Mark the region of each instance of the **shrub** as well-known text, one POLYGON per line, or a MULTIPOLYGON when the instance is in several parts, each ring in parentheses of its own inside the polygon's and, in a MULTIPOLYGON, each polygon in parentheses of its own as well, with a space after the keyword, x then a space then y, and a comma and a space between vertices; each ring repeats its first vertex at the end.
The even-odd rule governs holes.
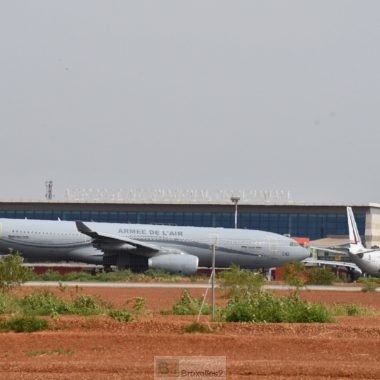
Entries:
POLYGON ((332 313, 326 305, 319 302, 311 302, 301 299, 297 293, 293 293, 293 294, 287 297, 283 298, 285 314, 284 322, 297 323, 324 323, 329 322, 329 323, 334 321, 332 313))
POLYGON ((62 276, 61 275, 58 271, 54 271, 54 270, 49 269, 44 273, 39 275, 39 279, 45 281, 58 281, 62 280, 62 276))
POLYGON ((51 292, 47 290, 37 291, 25 296, 20 300, 20 304, 26 314, 33 315, 69 314, 71 310, 70 304, 66 301, 57 297, 51 292))
POLYGON ((94 276, 89 273, 82 271, 71 271, 73 272, 69 272, 62 275, 61 278, 62 281, 92 281, 94 276))
POLYGON ((302 322, 306 323, 315 322, 330 322, 333 320, 332 315, 325 305, 318 303, 312 303, 301 299, 296 292, 291 295, 286 297, 278 297, 269 292, 260 292, 244 297, 236 297, 230 300, 226 308, 225 315, 226 322, 269 322, 273 323, 282 322, 302 322))
POLYGON ((282 311, 280 305, 280 298, 276 297, 271 293, 267 292, 261 292, 243 297, 235 297, 230 300, 226 308, 226 313, 225 317, 228 322, 281 322, 283 318, 281 315, 282 311))
POLYGON ((237 265, 232 265, 230 269, 222 272, 219 274, 219 278, 221 281, 221 287, 227 290, 227 296, 232 297, 238 295, 243 295, 249 293, 256 292, 260 290, 264 282, 263 276, 250 270, 242 269, 237 265))
POLYGON ((32 332, 42 330, 48 328, 48 322, 43 319, 32 317, 22 317, 20 318, 14 318, 4 321, 0 322, 0 329, 8 331, 23 332, 32 332))
POLYGON ((0 287, 2 290, 6 290, 12 287, 20 285, 20 284, 29 280, 32 278, 33 274, 32 270, 22 265, 23 263, 23 259, 18 253, 5 256, 0 259, 0 287))
POLYGON ((80 295, 76 297, 75 297, 73 301, 71 310, 73 314, 82 315, 96 315, 102 313, 104 309, 104 305, 101 305, 101 303, 97 297, 89 295, 80 295))
MULTIPOLYGON (((199 312, 203 301, 202 297, 197 299, 192 296, 187 289, 185 289, 180 299, 177 303, 173 305, 172 312, 176 315, 197 315, 199 312)), ((208 304, 204 304, 202 310, 202 314, 210 314, 210 307, 208 304)))
POLYGON ((198 322, 193 322, 190 324, 185 326, 185 331, 189 333, 193 333, 197 332, 202 333, 208 333, 213 332, 213 329, 206 325, 198 322))
POLYGON ((146 303, 145 298, 141 297, 135 297, 134 300, 133 311, 140 314, 145 312, 145 305, 146 303))
POLYGON ((109 316, 119 322, 128 322, 132 320, 132 317, 129 311, 124 309, 119 309, 121 310, 110 310, 108 314, 109 316))
POLYGON ((0 291, 0 314, 11 313, 17 312, 17 311, 19 307, 17 301, 15 297, 10 295, 6 292, 0 291))
POLYGON ((308 275, 307 284, 320 285, 332 285, 332 283, 336 280, 336 276, 334 274, 331 270, 332 269, 321 267, 313 267, 308 271, 308 275))
POLYGON ((305 282, 307 278, 306 270, 304 264, 300 262, 290 262, 284 266, 284 270, 283 277, 284 281, 290 285, 298 288, 304 286, 305 282))

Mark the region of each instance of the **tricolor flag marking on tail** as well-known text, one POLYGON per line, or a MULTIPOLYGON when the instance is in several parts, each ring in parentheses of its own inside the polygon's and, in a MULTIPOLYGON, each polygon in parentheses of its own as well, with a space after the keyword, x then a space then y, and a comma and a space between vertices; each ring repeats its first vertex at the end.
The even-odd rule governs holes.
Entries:
POLYGON ((347 215, 348 219, 349 235, 350 243, 353 244, 358 245, 362 245, 361 239, 359 234, 354 216, 353 212, 351 207, 347 207, 347 215))

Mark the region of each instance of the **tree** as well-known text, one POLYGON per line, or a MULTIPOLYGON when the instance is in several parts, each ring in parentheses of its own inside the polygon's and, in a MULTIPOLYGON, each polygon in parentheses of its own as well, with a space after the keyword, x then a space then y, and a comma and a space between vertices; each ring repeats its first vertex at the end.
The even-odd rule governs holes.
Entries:
POLYGON ((32 269, 23 266, 23 258, 17 253, 12 253, 12 254, 5 256, 0 259, 0 290, 5 291, 12 287, 21 285, 20 284, 29 280, 32 278, 32 269))
POLYGON ((242 297, 259 292, 264 282, 264 279, 262 275, 246 269, 242 269, 237 265, 233 264, 229 270, 226 270, 220 273, 219 277, 221 281, 221 287, 227 291, 229 297, 233 297, 235 296, 242 297))
POLYGON ((306 270, 304 264, 300 262, 290 262, 284 266, 284 271, 283 278, 285 282, 292 286, 294 286, 298 289, 300 287, 304 286, 305 282, 307 278, 306 270))

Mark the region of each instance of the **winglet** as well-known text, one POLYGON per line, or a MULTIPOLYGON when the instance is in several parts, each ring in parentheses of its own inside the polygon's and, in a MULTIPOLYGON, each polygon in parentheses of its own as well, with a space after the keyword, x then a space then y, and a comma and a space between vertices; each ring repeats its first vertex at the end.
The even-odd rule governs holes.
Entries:
POLYGON ((98 236, 97 232, 94 231, 90 229, 87 225, 80 221, 75 221, 77 229, 79 232, 89 236, 93 238, 97 238, 98 236))

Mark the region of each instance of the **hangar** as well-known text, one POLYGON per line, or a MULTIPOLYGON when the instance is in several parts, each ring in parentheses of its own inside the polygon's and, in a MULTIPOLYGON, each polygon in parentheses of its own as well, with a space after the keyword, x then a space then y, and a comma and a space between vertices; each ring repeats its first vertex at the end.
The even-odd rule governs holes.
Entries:
MULTIPOLYGON (((166 200, 162 202, 158 199, 150 200, 118 201, 93 200, 89 201, 77 200, 54 201, 50 200, 42 201, 0 201, 0 218, 21 218, 53 220, 57 219, 123 223, 161 224, 233 228, 235 216, 235 205, 228 199, 208 202, 200 201, 182 202, 166 200)), ((314 204, 302 202, 285 201, 275 202, 253 202, 245 201, 238 205, 237 222, 239 228, 264 230, 296 237, 306 237, 312 240, 335 236, 348 235, 346 211, 346 205, 332 204, 314 204)), ((367 246, 380 246, 380 204, 369 203, 352 205, 360 233, 364 238, 367 246)))

